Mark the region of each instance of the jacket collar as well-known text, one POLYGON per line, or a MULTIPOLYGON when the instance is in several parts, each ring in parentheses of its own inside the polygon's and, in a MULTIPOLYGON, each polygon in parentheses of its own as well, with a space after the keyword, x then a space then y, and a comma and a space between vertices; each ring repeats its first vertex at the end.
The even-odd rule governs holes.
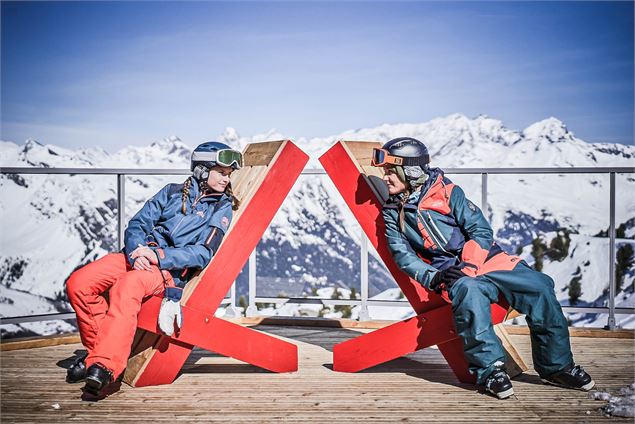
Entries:
POLYGON ((431 192, 433 188, 437 189, 436 185, 437 186, 444 177, 444 172, 439 168, 431 168, 426 171, 429 177, 426 181, 421 187, 420 192, 420 199, 424 198, 431 192))
POLYGON ((412 204, 419 204, 426 198, 437 192, 442 187, 442 183, 444 178, 444 172, 439 168, 432 168, 427 171, 429 177, 424 184, 409 196, 407 203, 412 204))
MULTIPOLYGON (((443 186, 442 184, 444 177, 444 172, 439 168, 431 168, 427 170, 429 177, 417 190, 410 194, 406 203, 411 204, 418 204, 426 198, 436 192, 443 186)), ((403 199, 403 194, 397 195, 390 196, 388 202, 386 203, 399 204, 401 199, 403 199)))
POLYGON ((190 188, 189 195, 191 202, 213 202, 225 200, 230 201, 229 197, 226 193, 222 192, 223 193, 212 191, 201 196, 200 188, 198 182, 194 177, 190 177, 192 181, 190 188))

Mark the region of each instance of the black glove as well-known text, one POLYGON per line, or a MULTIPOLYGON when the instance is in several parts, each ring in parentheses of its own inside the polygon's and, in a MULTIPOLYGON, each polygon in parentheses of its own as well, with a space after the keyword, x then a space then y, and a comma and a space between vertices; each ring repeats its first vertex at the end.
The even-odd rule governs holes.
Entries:
POLYGON ((474 265, 462 262, 460 264, 451 266, 443 270, 436 273, 432 279, 430 283, 430 289, 434 291, 435 293, 440 294, 444 289, 449 291, 453 284, 459 279, 463 277, 468 276, 461 270, 467 266, 474 267, 474 265))

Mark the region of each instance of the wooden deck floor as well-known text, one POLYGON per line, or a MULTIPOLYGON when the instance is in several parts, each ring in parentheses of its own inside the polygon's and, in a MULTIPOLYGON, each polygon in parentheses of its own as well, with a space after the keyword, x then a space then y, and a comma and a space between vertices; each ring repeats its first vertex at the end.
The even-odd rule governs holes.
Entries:
MULTIPOLYGON (((65 372, 74 352, 83 348, 78 344, 1 352, 1 422, 89 422, 96 423, 119 422, 263 422, 420 422, 475 422, 554 422, 567 423, 608 421, 598 410, 605 402, 592 400, 586 393, 542 385, 533 370, 514 380, 515 396, 502 402, 479 392, 474 386, 459 384, 437 349, 431 348, 357 374, 336 373, 330 370, 332 345, 369 330, 303 327, 258 326, 257 329, 289 339, 299 346, 299 372, 287 374, 273 374, 241 362, 196 349, 173 385, 135 389, 124 385, 103 400, 93 402, 81 401, 81 386, 64 383, 65 372)), ((601 389, 617 389, 633 382, 635 373, 633 340, 574 337, 572 341, 575 357, 590 372, 601 389)), ((531 360, 528 335, 511 335, 529 365, 531 360)), ((632 419, 611 418, 618 422, 632 422, 632 419)))

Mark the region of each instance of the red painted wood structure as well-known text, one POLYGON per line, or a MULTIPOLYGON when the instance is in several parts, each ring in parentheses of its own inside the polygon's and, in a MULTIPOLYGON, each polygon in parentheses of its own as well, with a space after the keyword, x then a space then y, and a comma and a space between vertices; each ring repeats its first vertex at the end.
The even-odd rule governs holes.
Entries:
MULTIPOLYGON (((388 249, 385 234, 385 226, 381 213, 382 203, 380 186, 383 169, 370 166, 373 147, 381 147, 379 143, 351 141, 339 141, 320 157, 320 161, 367 236, 417 314, 416 316, 336 345, 333 351, 333 370, 345 372, 357 372, 430 346, 437 345, 458 379, 463 382, 475 382, 475 377, 469 373, 467 363, 464 357, 461 339, 456 333, 449 299, 428 291, 398 268, 388 249)), ((493 323, 500 323, 507 314, 507 309, 499 305, 491 305, 493 323)), ((510 346, 504 344, 509 356, 513 358, 519 355, 509 354, 510 346)), ((520 368, 526 369, 526 365, 521 364, 520 368)))
POLYGON ((208 266, 188 284, 181 301, 183 320, 182 329, 171 337, 163 335, 158 328, 157 321, 161 298, 152 297, 145 301, 138 316, 138 329, 124 378, 125 382, 136 387, 171 383, 177 376, 194 346, 225 355, 274 372, 291 372, 297 370, 298 363, 297 346, 267 334, 215 317, 215 312, 241 270, 307 162, 309 157, 290 140, 252 144, 247 147, 244 153, 245 166, 232 174, 232 184, 235 196, 242 201, 239 209, 234 212, 231 226, 221 245, 208 266))

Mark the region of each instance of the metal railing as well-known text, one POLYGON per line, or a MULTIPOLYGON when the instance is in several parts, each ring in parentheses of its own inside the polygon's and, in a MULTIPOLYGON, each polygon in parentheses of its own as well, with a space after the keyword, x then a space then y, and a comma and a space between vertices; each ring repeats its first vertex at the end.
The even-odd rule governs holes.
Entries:
MULTIPOLYGON (((635 173, 635 167, 612 167, 590 168, 445 168, 445 174, 481 175, 481 209, 487 212, 488 200, 487 188, 489 175, 556 174, 609 174, 609 259, 609 307, 581 307, 563 306, 565 312, 601 314, 608 313, 607 328, 612 330, 616 328, 615 314, 635 314, 634 308, 619 308, 615 307, 616 283, 615 252, 616 235, 615 218, 615 175, 623 173, 635 173)), ((337 305, 361 306, 359 315, 360 321, 369 319, 368 306, 395 306, 410 307, 409 303, 405 301, 373 300, 369 299, 368 266, 368 240, 362 230, 360 252, 360 281, 361 287, 360 300, 348 299, 327 299, 311 297, 296 298, 266 297, 257 297, 256 248, 248 259, 248 305, 245 312, 246 316, 254 316, 258 314, 257 303, 274 303, 278 305, 286 303, 337 305)), ((117 177, 117 212, 118 246, 123 247, 125 224, 125 177, 131 175, 190 175, 189 170, 149 169, 129 169, 107 168, 98 169, 78 168, 32 168, 2 167, 0 174, 12 174, 113 175, 117 177)), ((16 317, 0 317, 0 325, 39 321, 73 319, 74 313, 69 312, 16 317)), ((228 305, 224 314, 228 317, 236 317, 241 315, 236 302, 235 282, 231 288, 229 298, 223 299, 222 304, 228 305)), ((308 169, 303 171, 301 175, 327 175, 323 169, 308 169)))

